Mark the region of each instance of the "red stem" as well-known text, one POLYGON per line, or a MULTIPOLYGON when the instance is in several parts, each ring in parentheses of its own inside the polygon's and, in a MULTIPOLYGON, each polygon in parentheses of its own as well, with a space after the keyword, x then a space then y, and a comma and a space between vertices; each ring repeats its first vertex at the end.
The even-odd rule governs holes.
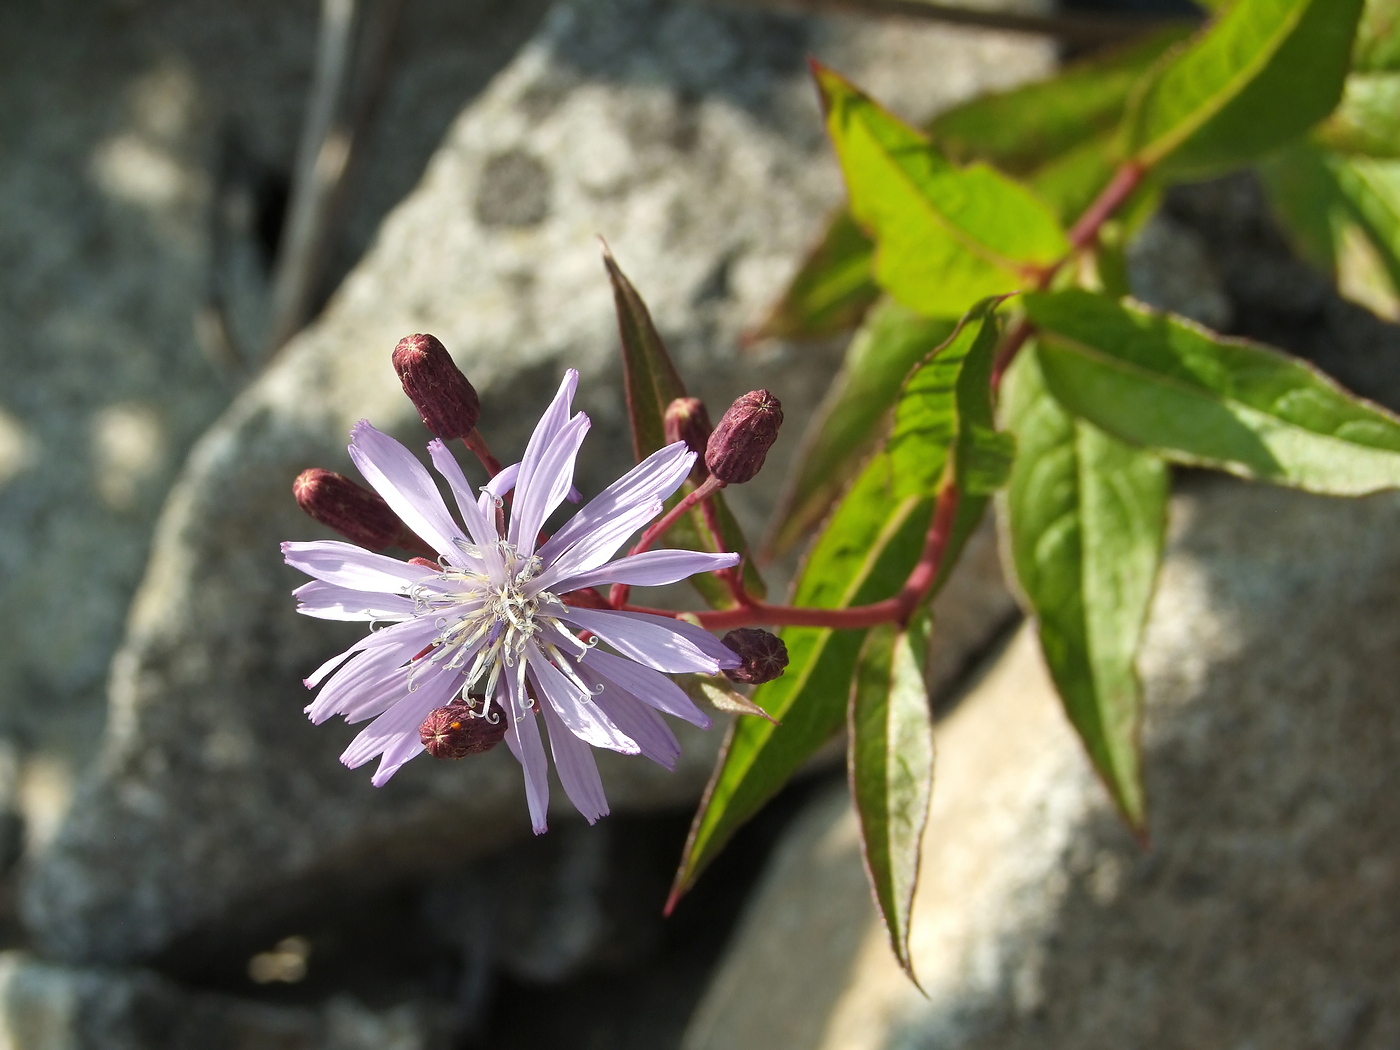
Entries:
POLYGON ((468 449, 473 452, 491 477, 494 477, 502 471, 502 465, 492 453, 478 430, 474 428, 471 432, 461 439, 468 449))
MULTIPOLYGON (((724 487, 724 483, 711 476, 689 493, 644 532, 628 554, 633 555, 645 552, 683 515, 691 510, 698 503, 724 487)), ((626 604, 631 587, 624 584, 614 584, 610 591, 609 600, 613 608, 620 608, 626 604)))

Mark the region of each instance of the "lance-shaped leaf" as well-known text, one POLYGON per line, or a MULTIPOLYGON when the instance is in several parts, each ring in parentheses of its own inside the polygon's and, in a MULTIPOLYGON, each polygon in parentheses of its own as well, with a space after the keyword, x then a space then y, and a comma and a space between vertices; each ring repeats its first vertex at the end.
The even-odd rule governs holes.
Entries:
POLYGON ((924 135, 898 120, 836 74, 817 65, 815 73, 826 111, 827 125, 846 180, 852 213, 877 243, 874 270, 877 282, 905 305, 928 316, 960 316, 979 298, 1014 291, 1066 253, 1069 245, 1054 214, 1025 188, 983 163, 961 168, 949 163, 924 135))
POLYGON ((806 257, 781 298, 774 304, 766 318, 747 338, 753 340, 772 338, 795 339, 815 339, 849 330, 859 324, 880 293, 870 271, 875 246, 846 209, 842 208, 829 223, 821 239, 806 257))
MULTIPOLYGON (((812 548, 794 589, 794 605, 836 609, 892 598, 906 580, 922 551, 936 492, 961 469, 969 471, 969 480, 985 482, 999 469, 988 465, 1007 452, 1005 440, 986 431, 991 415, 989 377, 997 339, 996 301, 978 303, 956 335, 915 370, 897 409, 893 436, 855 480, 812 548)), ((781 631, 791 659, 783 677, 758 687, 751 699, 781 722, 779 726, 745 718, 732 727, 692 827, 672 893, 674 903, 720 850, 735 830, 782 787, 795 771, 843 725, 849 699, 849 686, 865 631, 801 627, 781 631)), ((988 499, 975 484, 958 502, 954 526, 930 596, 943 585, 966 539, 980 519, 988 499)))
POLYGON ((872 311, 848 348, 843 366, 807 431, 799 457, 774 516, 774 523, 764 550, 775 556, 791 548, 824 517, 883 436, 901 387, 913 367, 952 335, 955 325, 950 319, 926 319, 887 298, 872 311))
POLYGON ((1259 166, 1259 173, 1275 213, 1287 233, 1295 251, 1315 266, 1329 274, 1336 273, 1337 250, 1344 226, 1350 221, 1344 197, 1336 179, 1335 158, 1308 140, 1300 139, 1275 153, 1259 166))
POLYGON ((1203 176, 1249 162, 1299 135, 1328 114, 1340 99, 1363 0, 1237 0, 1187 49, 1167 55, 1147 80, 1125 118, 1126 147, 1133 157, 1146 166, 1165 164, 1175 176, 1203 176))
MULTIPOLYGON (((1063 222, 1072 222, 1111 176, 1119 159, 1114 132, 1135 82, 1167 48, 1187 35, 1187 27, 1167 27, 1143 39, 1070 65, 1052 77, 1003 92, 982 95, 942 112, 923 126, 930 139, 950 159, 961 164, 984 161, 1009 174, 1032 177, 1071 153, 1083 151, 1076 174, 1053 172, 1054 190, 1074 199, 1072 204, 1055 210, 1063 222), (1097 140, 1095 149, 1083 150, 1086 143, 1097 140), (1091 171, 1086 156, 1094 160, 1091 171)), ((825 232, 752 338, 815 339, 856 327, 879 296, 872 270, 873 244, 843 207, 829 222, 825 232)))
POLYGON ((1069 718, 1121 812, 1139 835, 1145 832, 1146 819, 1138 743, 1142 701, 1135 659, 1161 557, 1169 479, 1165 464, 1153 453, 1126 444, 1066 412, 1046 389, 1035 351, 1023 353, 1007 375, 1002 402, 1004 418, 1017 437, 1018 454, 1006 495, 1009 546, 1023 598, 1036 618, 1043 652, 1069 718))
POLYGON ((848 771, 852 798, 860 822, 865 866, 874 896, 884 918, 896 959, 917 984, 909 951, 910 920, 920 864, 920 847, 933 785, 934 741, 930 702, 925 683, 925 664, 928 642, 928 617, 919 615, 903 630, 891 623, 871 628, 861 650, 852 684, 848 718, 848 771))
POLYGON ((1349 393, 1307 363, 1260 345, 1222 338, 1189 321, 1086 292, 1072 291, 1026 296, 1027 314, 1042 331, 1039 358, 1050 391, 1063 406, 1121 439, 1154 450, 1176 461, 1214 467, 1244 476, 1325 494, 1357 495, 1400 486, 1400 418, 1349 393))
POLYGON ((1400 71, 1368 74, 1353 74, 1347 78, 1341 103, 1317 131, 1318 140, 1325 146, 1342 152, 1382 158, 1400 158, 1400 71))
MULTIPOLYGON (((613 289, 622 346, 625 390, 635 455, 639 462, 665 444, 664 413, 672 401, 687 394, 683 383, 654 325, 644 302, 605 246, 604 261, 613 289)), ((762 597, 766 592, 765 586, 752 563, 742 531, 719 493, 710 498, 717 509, 724 550, 743 554, 744 579, 749 592, 762 597)), ((716 552, 699 507, 672 525, 666 536, 667 542, 681 548, 716 552)), ((727 585, 708 573, 690 576, 691 583, 711 607, 729 607, 735 603, 727 585)), ((689 482, 667 503, 669 508, 693 487, 689 482)))
POLYGON ((1351 215, 1355 219, 1379 254, 1391 281, 1393 290, 1400 291, 1400 162, 1371 160, 1359 157, 1334 160, 1333 170, 1351 215))

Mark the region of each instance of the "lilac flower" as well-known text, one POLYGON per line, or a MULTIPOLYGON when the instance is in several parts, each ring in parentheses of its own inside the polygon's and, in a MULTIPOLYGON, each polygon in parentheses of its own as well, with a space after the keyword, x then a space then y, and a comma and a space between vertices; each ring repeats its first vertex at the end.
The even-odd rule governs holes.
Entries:
POLYGON ((572 489, 575 457, 590 424, 585 414, 568 415, 579 374, 570 369, 517 464, 505 469, 476 496, 453 456, 439 439, 427 446, 434 466, 450 487, 465 529, 450 514, 430 474, 404 446, 362 421, 353 428, 350 455, 362 474, 409 528, 439 552, 438 568, 404 562, 339 541, 284 542, 286 562, 316 578, 295 591, 301 613, 322 618, 388 622, 318 668, 305 682, 321 691, 306 709, 315 724, 339 713, 350 723, 374 719, 341 756, 352 769, 380 755, 373 783, 380 787, 406 762, 424 750, 418 728, 431 711, 461 696, 478 717, 496 717, 493 699, 508 720, 505 740, 524 771, 528 805, 535 833, 545 831, 548 796, 547 762, 536 716, 543 716, 558 776, 570 800, 591 823, 609 811, 590 745, 650 758, 673 769, 680 745, 658 711, 707 727, 710 720, 665 673, 715 673, 738 665, 739 657, 700 627, 662 616, 565 605, 560 594, 615 583, 657 586, 737 564, 738 555, 661 549, 611 560, 626 539, 661 513, 663 502, 687 478, 696 456, 682 441, 660 449, 576 512, 552 537, 537 547, 541 527, 572 489), (502 535, 504 496, 513 486, 515 500, 502 535))

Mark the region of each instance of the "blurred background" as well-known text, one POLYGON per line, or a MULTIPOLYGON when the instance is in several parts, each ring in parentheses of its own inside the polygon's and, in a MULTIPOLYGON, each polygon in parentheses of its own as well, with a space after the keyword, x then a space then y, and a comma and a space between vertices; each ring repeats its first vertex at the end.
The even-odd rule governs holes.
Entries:
MULTIPOLYGON (((301 678, 356 632, 295 616, 277 542, 324 535, 289 498, 292 477, 313 464, 349 472, 345 435, 362 416, 414 443, 427 440, 388 363, 398 337, 423 330, 441 337, 483 396, 482 430, 503 458, 515 456, 566 366, 583 371, 578 400, 596 424, 581 459, 580 487, 594 492, 630 463, 612 301, 595 238, 603 236, 645 299, 687 380, 715 414, 746 389, 769 387, 789 420, 761 481, 731 493, 748 533, 757 536, 847 342, 743 344, 843 196, 805 66, 815 54, 910 120, 1040 76, 1168 18, 1201 18, 1185 0, 1012 0, 937 6, 913 0, 231 0, 13 0, 0 8, 0 1048, 388 1050, 1102 1047, 1400 1047, 1400 821, 1395 684, 1400 678, 1400 503, 1388 495, 1349 503, 1180 474, 1166 564, 1143 657, 1154 846, 1144 851, 1121 828, 1063 719, 999 571, 994 530, 985 530, 936 607, 940 762, 913 937, 924 996, 895 967, 864 881, 838 748, 823 757, 746 828, 669 921, 659 910, 723 733, 690 731, 675 774, 615 754, 599 759, 614 815, 592 829, 561 807, 547 837, 530 837, 518 767, 502 749, 460 763, 414 762, 381 791, 335 761, 355 729, 306 723, 301 678)), ((1400 333, 1390 304, 1348 293, 1294 255, 1250 173, 1174 190, 1127 254, 1134 293, 1147 301, 1312 358, 1357 392, 1400 409, 1400 333)))

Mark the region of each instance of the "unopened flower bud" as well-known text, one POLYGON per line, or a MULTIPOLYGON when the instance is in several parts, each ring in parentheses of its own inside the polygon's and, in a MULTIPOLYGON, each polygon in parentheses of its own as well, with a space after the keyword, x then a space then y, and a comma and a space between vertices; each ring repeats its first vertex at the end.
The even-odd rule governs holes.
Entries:
POLYGON ((293 494, 301 509, 316 521, 334 530, 357 545, 376 550, 396 545, 405 536, 406 528, 381 497, 340 474, 320 468, 311 468, 302 472, 293 482, 293 494))
POLYGON ((705 405, 699 398, 685 397, 672 400, 664 415, 664 428, 665 440, 668 445, 681 440, 698 456, 690 475, 691 480, 697 484, 703 482, 708 473, 705 463, 707 444, 713 430, 705 405))
POLYGON ((401 339, 392 353, 392 362, 405 392, 416 408, 424 425, 433 433, 444 440, 465 437, 476 427, 481 411, 478 394, 438 339, 428 334, 415 334, 401 339))
POLYGON ((789 661, 788 651, 782 639, 767 631, 755 628, 740 628, 726 634, 722 640, 724 645, 738 654, 743 662, 738 668, 727 669, 723 672, 730 680, 750 684, 761 684, 776 679, 782 675, 789 661))
POLYGON ((419 727, 420 738, 429 754, 438 759, 458 759, 488 751, 498 745, 505 736, 507 726, 506 719, 500 705, 494 702, 482 713, 477 712, 459 698, 448 705, 433 709, 419 727))
POLYGON ((779 401, 766 390, 757 390, 741 396, 727 410, 707 442, 706 463, 711 475, 728 485, 750 481, 762 467, 768 451, 776 439, 783 417, 779 401))

